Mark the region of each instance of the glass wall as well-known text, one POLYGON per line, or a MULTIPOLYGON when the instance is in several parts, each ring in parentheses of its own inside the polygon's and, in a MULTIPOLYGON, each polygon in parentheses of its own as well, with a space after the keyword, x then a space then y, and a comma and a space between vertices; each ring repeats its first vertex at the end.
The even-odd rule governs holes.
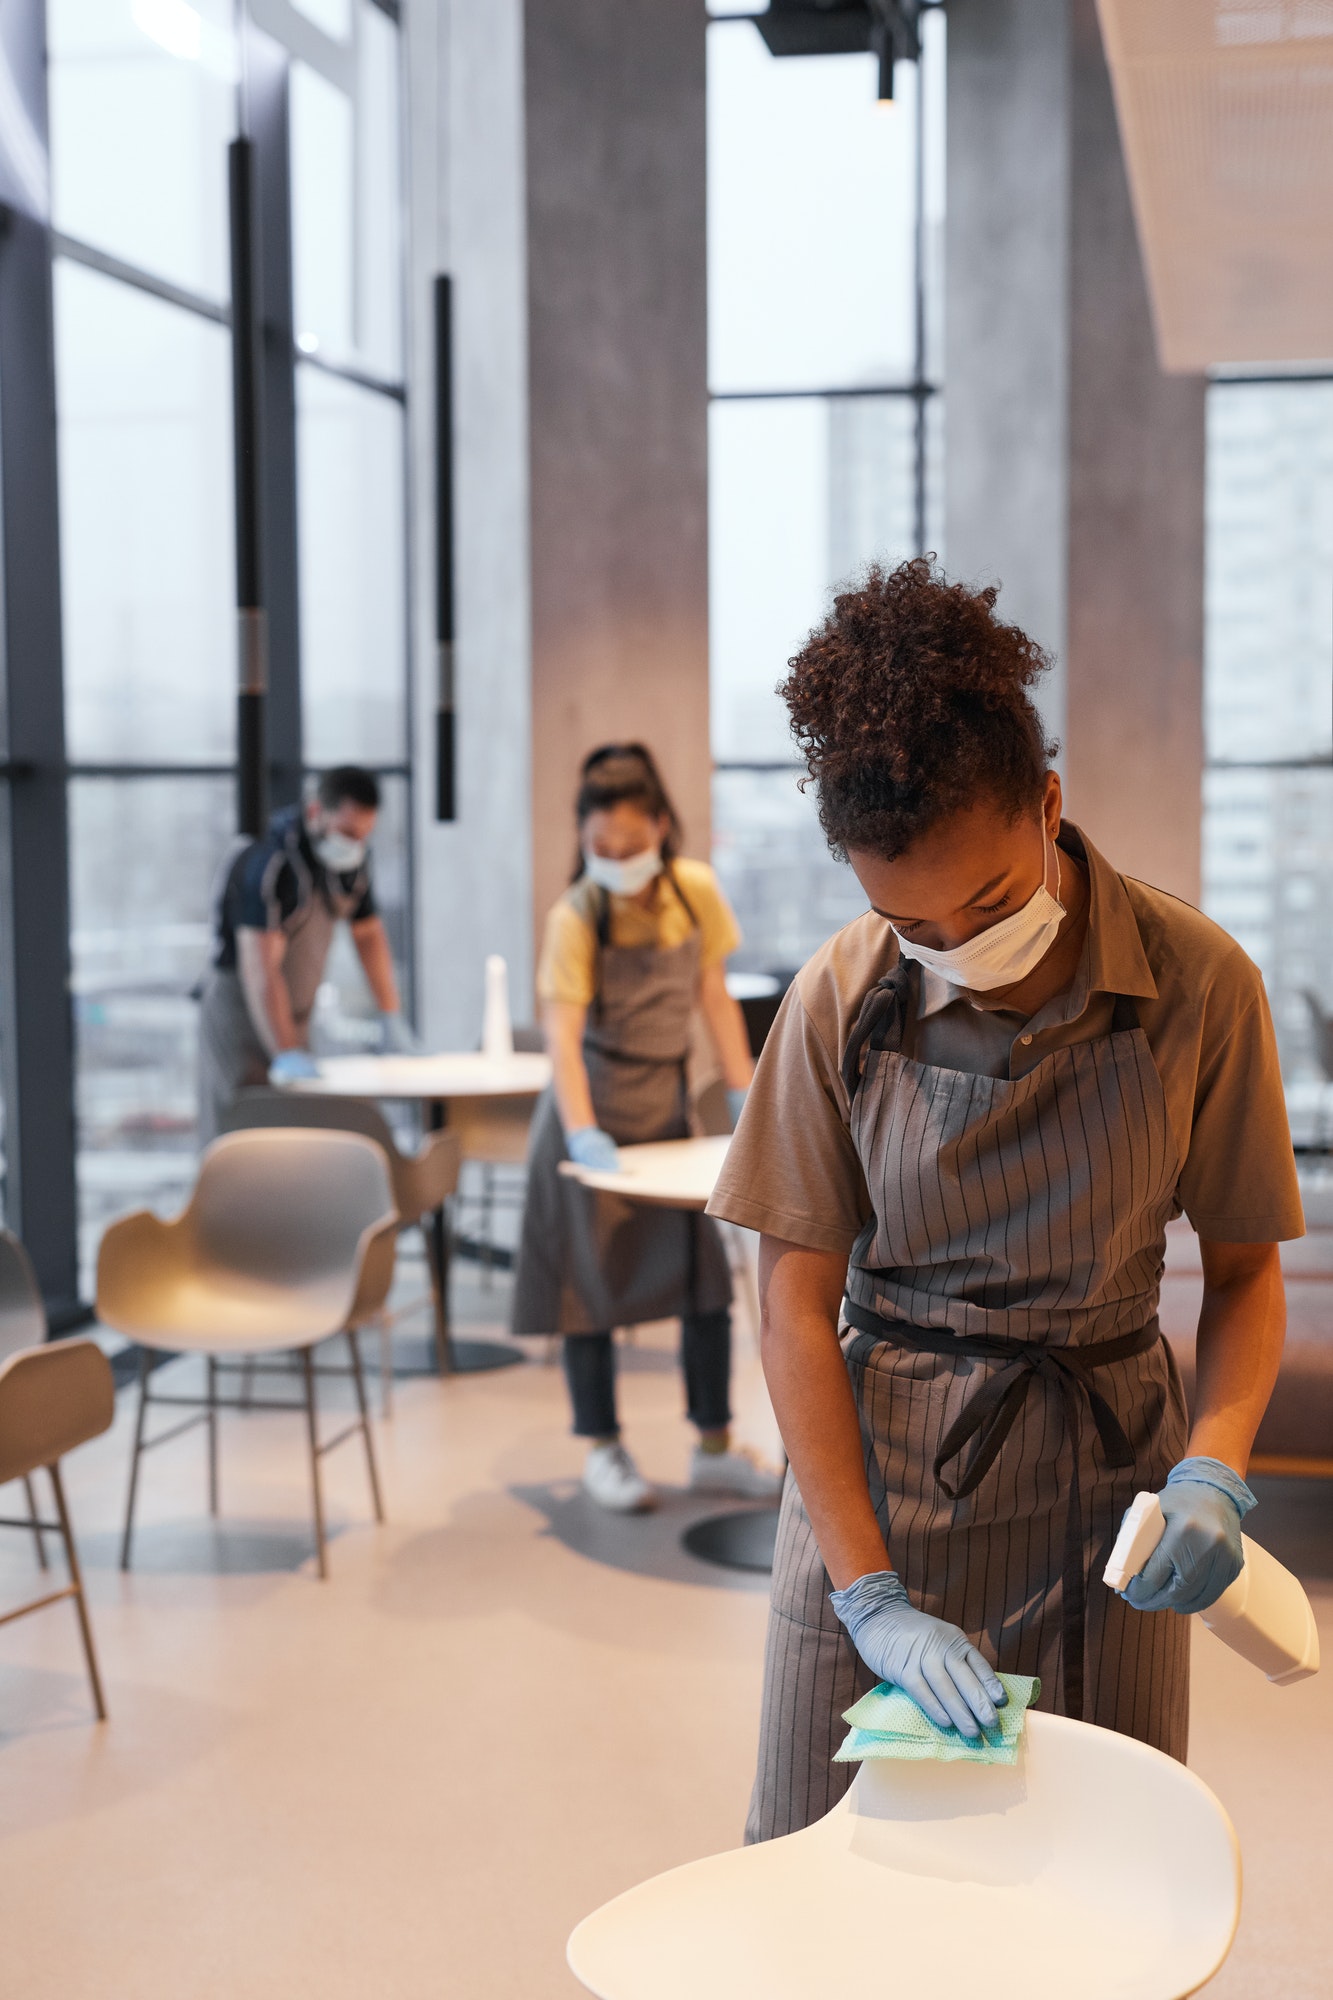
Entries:
POLYGON ((1293 1122, 1302 1123, 1304 1087, 1320 1077, 1313 1010, 1333 1015, 1333 377, 1314 380, 1218 381, 1208 391, 1205 721, 1208 761, 1205 792, 1204 885, 1206 907, 1243 945, 1264 971, 1293 1098, 1293 1122))
POLYGON ((746 933, 737 964, 756 969, 792 970, 865 903, 850 871, 829 857, 810 800, 798 790, 784 707, 773 692, 787 661, 828 608, 831 592, 873 558, 892 564, 927 547, 941 553, 937 273, 943 212, 943 16, 925 17, 926 47, 920 66, 899 66, 895 103, 876 103, 877 62, 869 55, 774 59, 750 20, 728 19, 720 7, 708 33, 709 199, 710 532, 714 859, 746 933))
MULTIPOLYGON (((218 868, 235 836, 236 633, 227 148, 244 102, 234 0, 49 0, 58 426, 81 1257, 85 1294, 104 1223, 130 1206, 177 1207, 196 1169, 196 987, 208 961, 210 900, 218 868)), ((380 770, 387 799, 376 846, 377 889, 400 966, 409 958, 406 540, 398 27, 373 0, 301 0, 310 25, 288 65, 298 547, 299 660, 273 664, 299 679, 305 763, 362 762, 380 770)), ((359 970, 349 952, 332 964, 320 1012, 331 1039, 353 1040, 367 1013, 359 970)))

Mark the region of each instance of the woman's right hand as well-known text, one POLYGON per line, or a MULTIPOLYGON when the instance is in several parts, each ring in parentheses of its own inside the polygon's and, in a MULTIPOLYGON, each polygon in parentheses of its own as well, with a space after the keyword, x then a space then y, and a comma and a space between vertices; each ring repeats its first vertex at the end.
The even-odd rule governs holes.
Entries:
POLYGON ((615 1173, 621 1171, 616 1144, 609 1134, 595 1125, 589 1125, 566 1134, 566 1149, 572 1161, 588 1170, 604 1173, 615 1173))
POLYGON ((913 1607, 899 1576, 891 1570, 862 1576, 849 1586, 830 1595, 833 1608, 848 1631, 863 1661, 880 1679, 901 1687, 938 1728, 954 1728, 972 1740, 997 1723, 996 1708, 1007 1703, 1007 1694, 991 1667, 959 1628, 913 1607))

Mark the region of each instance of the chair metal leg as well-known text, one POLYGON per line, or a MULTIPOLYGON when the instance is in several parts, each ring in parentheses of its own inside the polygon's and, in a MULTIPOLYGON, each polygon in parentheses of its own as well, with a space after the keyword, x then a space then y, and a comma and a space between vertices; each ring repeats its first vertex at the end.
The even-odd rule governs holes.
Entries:
POLYGON ((481 1289, 488 1292, 491 1287, 494 1261, 493 1250, 492 1229, 495 1201, 495 1177, 492 1163, 484 1161, 481 1165, 481 1194, 479 1208, 478 1236, 481 1253, 482 1276, 481 1289))
POLYGON ((57 1511, 81 1634, 96 1713, 99 1720, 106 1720, 107 1712, 86 1603, 81 1573, 69 1519, 58 1462, 52 1463, 48 1469, 54 1493, 57 1511))
POLYGON ((23 1479, 29 1517, 31 1524, 39 1567, 44 1571, 49 1569, 41 1523, 30 1475, 25 1475, 23 1479))
POLYGON ((393 1362, 392 1329, 388 1316, 383 1314, 379 1321, 381 1397, 383 1417, 387 1419, 392 1415, 393 1399, 393 1362))
POLYGON ((207 1425, 209 1512, 215 1519, 219 1513, 218 1407, 217 1378, 217 1360, 211 1355, 206 1358, 208 1406, 207 1425))
POLYGON ((369 1421, 367 1398, 357 1329, 348 1328, 347 1333, 353 1378, 366 1454, 368 1477, 371 1490, 374 1514, 377 1523, 383 1523, 384 1517, 381 1495, 369 1421))
POLYGON ((139 1473, 148 1401, 149 1350, 141 1347, 139 1369, 139 1402, 133 1443, 125 1519, 120 1556, 120 1569, 127 1572, 130 1565, 131 1542, 136 1504, 139 1473))
POLYGON ((320 1456, 318 1439, 314 1366, 310 1347, 300 1349, 304 1379, 313 1509, 318 1574, 321 1579, 327 1579, 326 1542, 319 1460, 320 1456))

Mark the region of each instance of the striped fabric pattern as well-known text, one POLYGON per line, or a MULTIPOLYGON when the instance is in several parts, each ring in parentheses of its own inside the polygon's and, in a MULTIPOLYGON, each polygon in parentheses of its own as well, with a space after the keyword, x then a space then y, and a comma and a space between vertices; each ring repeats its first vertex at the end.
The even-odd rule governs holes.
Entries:
POLYGON ((1077 1339, 1082 1334, 1104 1338, 1145 1325, 1155 1314, 1168 1220, 1176 1211, 1177 1158, 1164 1094, 1145 1035, 1137 1028, 1054 1052, 1026 1076, 1010 1080, 933 1068, 881 1049, 869 1052, 851 1129, 867 1176, 874 1214, 853 1251, 847 1291, 855 1302, 912 1325, 949 1327, 960 1333, 1077 1339))

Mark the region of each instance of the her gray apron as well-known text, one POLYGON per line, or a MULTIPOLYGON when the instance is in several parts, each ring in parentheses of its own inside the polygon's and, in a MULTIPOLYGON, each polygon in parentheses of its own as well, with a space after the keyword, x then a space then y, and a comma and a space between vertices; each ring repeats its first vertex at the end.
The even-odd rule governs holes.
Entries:
MULTIPOLYGON (((1054 1052, 1017 1080, 965 1074, 907 1060, 899 1051, 911 974, 902 966, 868 996, 843 1069, 852 1098, 851 1129, 874 1209, 849 1261, 844 1349, 861 1420, 871 1498, 912 1603, 960 1627, 1001 1670, 1041 1676, 1041 1706, 1125 1732, 1183 1759, 1187 1749, 1189 1621, 1173 1613, 1136 1613, 1099 1581, 1124 1509, 1138 1489, 1158 1488, 1185 1448, 1186 1417, 1179 1375, 1155 1318, 1167 1222, 1175 1212, 1179 1163, 1160 1078, 1131 1002, 1119 1001, 1111 1034, 1054 1052)), ((847 1789, 854 1769, 829 1761, 845 1732, 841 1713, 874 1682, 828 1603, 830 1585, 801 1499, 789 1476, 779 1527, 767 1652, 760 1760, 746 1838, 756 1841, 792 1831, 824 1815, 847 1789)))
MULTIPOLYGON (((214 967, 206 975, 201 991, 199 1047, 199 1143, 202 1148, 220 1133, 223 1121, 241 1089, 265 1084, 270 1060, 256 1032, 237 971, 214 967)), ((349 917, 362 900, 365 885, 359 878, 352 894, 345 894, 327 877, 313 884, 310 893, 284 926, 287 942, 283 971, 295 1024, 304 1040, 338 922, 349 917)))
MULTIPOLYGON (((646 1207, 617 1196, 592 1193, 558 1170, 568 1156, 553 1090, 538 1103, 529 1150, 527 1195, 517 1263, 512 1325, 516 1335, 588 1333, 650 1320, 721 1310, 731 1302, 731 1280, 721 1239, 714 1222, 700 1214, 646 1207)), ((700 940, 697 930, 679 946, 614 947, 606 937, 603 911, 596 997, 588 1013, 583 1049, 597 1124, 621 1145, 688 1137, 685 1067, 700 977, 700 940)))

